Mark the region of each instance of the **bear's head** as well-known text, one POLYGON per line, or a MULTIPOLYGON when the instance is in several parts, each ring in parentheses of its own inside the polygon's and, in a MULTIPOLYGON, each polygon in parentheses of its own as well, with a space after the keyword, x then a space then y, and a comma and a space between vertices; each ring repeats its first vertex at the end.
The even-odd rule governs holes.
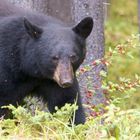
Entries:
POLYGON ((34 65, 36 65, 32 74, 33 76, 33 72, 36 76, 46 79, 50 79, 53 80, 58 83, 61 87, 65 88, 71 86, 73 83, 73 78, 74 80, 76 70, 77 70, 83 61, 85 57, 86 51, 86 42, 85 44, 86 39, 90 34, 92 30, 93 26, 93 21, 91 17, 87 17, 83 19, 83 20, 73 27, 69 27, 61 25, 62 24, 52 23, 47 23, 46 25, 40 26, 35 25, 30 22, 26 19, 24 19, 24 26, 30 38, 27 44, 27 48, 33 48, 34 58, 34 65))

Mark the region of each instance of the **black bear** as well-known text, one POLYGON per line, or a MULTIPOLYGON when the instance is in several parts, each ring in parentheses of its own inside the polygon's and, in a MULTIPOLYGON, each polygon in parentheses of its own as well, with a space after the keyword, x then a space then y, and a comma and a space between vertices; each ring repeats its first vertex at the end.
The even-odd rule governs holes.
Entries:
MULTIPOLYGON (((78 84, 76 77, 76 71, 84 60, 86 52, 86 45, 85 41, 91 32, 93 27, 93 21, 91 17, 86 17, 80 22, 76 25, 72 27, 67 26, 62 22, 52 17, 44 15, 39 13, 22 10, 16 7, 9 3, 5 0, 0 0, 0 106, 11 104, 16 105, 21 103, 25 96, 29 95, 30 93, 34 93, 34 96, 42 97, 45 102, 47 102, 49 111, 52 113, 55 111, 55 106, 61 107, 67 103, 73 103, 77 100, 78 109, 75 116, 75 124, 85 123, 85 116, 81 102, 80 94, 78 84)), ((0 116, 8 114, 8 110, 4 109, 0 109, 0 116)))

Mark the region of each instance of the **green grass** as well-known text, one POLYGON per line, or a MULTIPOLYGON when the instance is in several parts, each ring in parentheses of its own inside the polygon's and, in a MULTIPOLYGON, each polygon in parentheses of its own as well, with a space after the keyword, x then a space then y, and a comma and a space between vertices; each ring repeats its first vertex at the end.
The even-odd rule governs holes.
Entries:
POLYGON ((86 124, 84 125, 73 126, 68 126, 69 122, 70 114, 76 109, 75 105, 68 105, 68 104, 60 110, 58 110, 55 114, 51 115, 51 114, 47 112, 43 112, 36 109, 33 115, 24 108, 19 106, 18 108, 11 106, 7 107, 12 110, 14 117, 14 119, 1 120, 0 123, 0 139, 3 140, 11 140, 15 139, 22 140, 46 140, 44 139, 51 140, 128 140, 132 139, 135 140, 139 140, 140 138, 140 126, 139 128, 140 120, 140 110, 133 109, 125 111, 121 110, 120 108, 115 106, 113 102, 110 105, 105 108, 106 112, 104 115, 101 115, 95 118, 87 118, 86 124))
MULTIPOLYGON (((137 39, 131 36, 138 34, 138 23, 137 6, 137 2, 136 0, 132 1, 120 0, 121 1, 112 0, 110 7, 109 17, 105 27, 106 45, 106 54, 110 48, 114 49, 117 45, 121 45, 123 49, 124 48, 126 52, 123 55, 117 54, 117 56, 113 58, 113 66, 109 67, 108 70, 108 76, 107 80, 117 83, 121 82, 119 81, 120 77, 130 78, 133 80, 136 74, 140 75, 140 69, 139 71, 140 65, 140 45, 138 42, 138 37, 137 39)), ((124 104, 121 106, 125 109, 134 108, 139 108, 140 106, 140 88, 138 87, 135 92, 128 94, 132 96, 128 99, 124 99, 124 104)), ((121 97, 123 96, 121 92, 117 92, 117 94, 115 93, 112 95, 117 97, 121 97)))
POLYGON ((140 93, 140 54, 139 47, 140 49, 139 41, 137 36, 134 36, 138 33, 137 14, 137 1, 115 0, 111 0, 109 16, 107 21, 105 25, 106 49, 106 53, 105 57, 107 62, 109 63, 107 75, 102 71, 102 75, 104 76, 103 87, 110 99, 108 102, 108 106, 103 106, 104 113, 99 112, 98 107, 92 108, 95 113, 96 111, 96 117, 88 117, 85 125, 74 126, 72 120, 72 126, 68 126, 70 117, 71 119, 71 114, 78 108, 74 105, 67 105, 60 110, 59 110, 53 115, 47 112, 40 111, 41 105, 37 106, 33 112, 31 105, 27 103, 26 108, 20 106, 16 108, 10 105, 8 108, 11 109, 14 117, 13 119, 0 119, 0 140, 66 140, 140 140, 140 93))

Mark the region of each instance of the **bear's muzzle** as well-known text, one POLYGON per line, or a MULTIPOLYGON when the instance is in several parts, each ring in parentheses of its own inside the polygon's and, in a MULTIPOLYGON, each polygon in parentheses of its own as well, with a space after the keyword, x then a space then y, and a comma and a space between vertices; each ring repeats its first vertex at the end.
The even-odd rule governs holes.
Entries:
POLYGON ((62 87, 63 88, 67 88, 73 85, 73 77, 74 79, 73 69, 70 61, 64 62, 66 61, 60 61, 58 64, 54 73, 53 79, 58 83, 58 85, 62 87))

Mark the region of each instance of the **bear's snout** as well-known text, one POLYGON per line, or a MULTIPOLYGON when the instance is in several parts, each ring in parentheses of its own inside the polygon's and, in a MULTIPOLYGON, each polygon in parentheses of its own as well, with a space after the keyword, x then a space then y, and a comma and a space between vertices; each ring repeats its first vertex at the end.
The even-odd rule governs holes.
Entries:
POLYGON ((73 77, 74 79, 73 69, 70 61, 64 62, 65 61, 61 62, 61 60, 58 64, 54 73, 53 79, 63 88, 67 88, 73 85, 73 77))
POLYGON ((60 83, 63 88, 67 88, 71 86, 72 86, 73 82, 73 78, 70 73, 68 74, 67 72, 66 74, 60 77, 60 83))

